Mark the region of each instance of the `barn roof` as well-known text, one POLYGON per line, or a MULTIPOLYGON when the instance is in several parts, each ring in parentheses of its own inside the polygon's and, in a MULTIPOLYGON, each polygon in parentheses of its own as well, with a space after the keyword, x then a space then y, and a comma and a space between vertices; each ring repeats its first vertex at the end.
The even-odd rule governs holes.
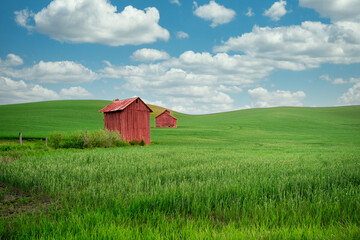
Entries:
POLYGON ((148 108, 150 112, 154 112, 138 97, 133 97, 135 98, 131 98, 122 100, 116 100, 112 102, 112 103, 99 111, 100 112, 110 112, 119 111, 123 110, 136 100, 138 99, 148 108))
POLYGON ((176 120, 178 119, 176 118, 170 114, 170 111, 166 109, 167 110, 165 110, 160 114, 157 116, 155 117, 157 118, 162 115, 165 114, 169 115, 171 117, 176 120))

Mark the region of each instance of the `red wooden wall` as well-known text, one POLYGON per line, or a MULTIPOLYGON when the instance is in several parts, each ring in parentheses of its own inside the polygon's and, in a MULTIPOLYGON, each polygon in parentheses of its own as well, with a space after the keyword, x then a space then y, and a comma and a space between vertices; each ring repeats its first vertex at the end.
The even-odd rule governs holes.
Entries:
POLYGON ((104 124, 106 129, 111 130, 118 131, 124 140, 127 141, 137 140, 140 141, 144 139, 146 144, 150 144, 150 112, 148 108, 144 105, 141 100, 134 101, 122 111, 108 112, 104 112, 104 124))
POLYGON ((163 112, 163 113, 156 117, 156 127, 171 127, 176 128, 177 126, 177 119, 172 116, 167 112, 163 112))

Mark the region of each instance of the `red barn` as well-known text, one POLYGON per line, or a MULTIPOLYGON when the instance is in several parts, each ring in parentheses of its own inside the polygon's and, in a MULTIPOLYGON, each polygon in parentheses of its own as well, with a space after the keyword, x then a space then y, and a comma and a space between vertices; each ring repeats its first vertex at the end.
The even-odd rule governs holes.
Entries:
POLYGON ((104 125, 106 129, 119 132, 123 140, 128 141, 136 140, 141 141, 143 138, 146 144, 150 144, 150 113, 152 110, 138 97, 122 100, 116 100, 111 104, 99 111, 104 113, 104 125))
POLYGON ((171 115, 169 110, 166 110, 160 114, 156 117, 156 127, 171 127, 176 128, 177 126, 177 118, 171 115))

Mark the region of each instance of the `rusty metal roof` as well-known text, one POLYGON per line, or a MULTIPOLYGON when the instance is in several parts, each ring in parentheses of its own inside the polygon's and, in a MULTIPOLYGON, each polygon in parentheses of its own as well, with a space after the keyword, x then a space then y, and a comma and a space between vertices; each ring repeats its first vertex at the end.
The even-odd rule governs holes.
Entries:
POLYGON ((162 113, 155 117, 156 118, 157 118, 162 115, 165 114, 169 115, 171 117, 176 120, 178 119, 176 118, 170 114, 170 111, 166 109, 166 111, 165 109, 162 113))
POLYGON ((135 98, 131 98, 122 100, 118 100, 118 99, 114 101, 109 105, 99 111, 100 112, 110 112, 119 111, 123 110, 133 102, 138 99, 148 108, 151 113, 153 111, 138 97, 133 97, 135 98))

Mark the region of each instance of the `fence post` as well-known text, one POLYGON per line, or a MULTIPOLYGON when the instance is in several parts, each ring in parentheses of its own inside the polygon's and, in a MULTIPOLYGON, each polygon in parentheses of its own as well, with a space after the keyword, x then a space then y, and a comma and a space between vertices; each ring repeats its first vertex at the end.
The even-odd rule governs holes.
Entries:
POLYGON ((47 147, 48 143, 48 137, 46 137, 45 140, 45 144, 47 147))
POLYGON ((22 134, 23 133, 19 132, 19 144, 22 145, 22 134))

